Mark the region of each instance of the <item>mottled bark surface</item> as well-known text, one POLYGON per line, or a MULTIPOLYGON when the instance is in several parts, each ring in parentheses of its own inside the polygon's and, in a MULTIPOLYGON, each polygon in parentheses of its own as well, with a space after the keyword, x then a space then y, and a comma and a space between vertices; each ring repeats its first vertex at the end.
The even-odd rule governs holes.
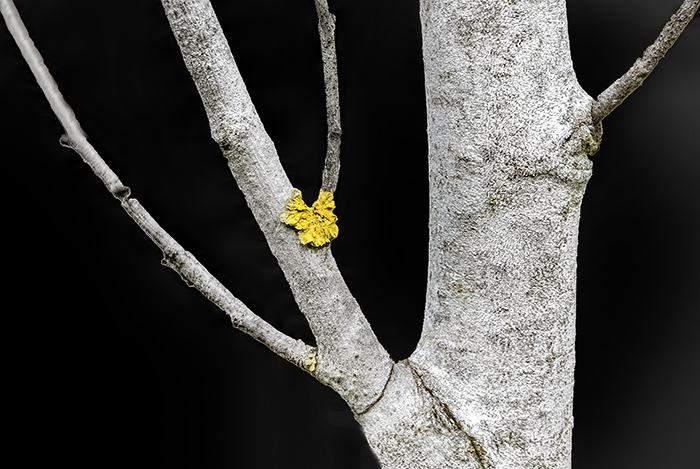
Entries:
MULTIPOLYGON (((293 188, 243 83, 218 21, 207 0, 163 0, 168 19, 205 106, 212 134, 283 271, 318 344, 314 349, 270 327, 229 293, 196 259, 165 234, 115 177, 101 177, 111 192, 165 254, 165 262, 233 318, 234 325, 337 391, 348 404, 383 468, 570 468, 573 393, 576 251, 581 200, 592 168, 588 156, 597 151, 601 131, 596 103, 579 87, 570 61, 564 1, 534 2, 423 1, 421 5, 425 64, 430 173, 430 263, 423 333, 417 349, 411 358, 394 363, 378 340, 340 273, 329 248, 316 249, 300 245, 296 233, 282 224, 279 216, 293 188)), ((598 106, 620 103, 647 75, 673 41, 664 40, 598 99, 598 106)), ((697 9, 698 0, 686 0, 675 20, 687 22, 697 9)), ((69 136, 61 141, 75 149, 89 162, 84 145, 69 136)), ((299 446, 317 456, 323 449, 312 437, 299 446)), ((333 118, 328 120, 329 149, 338 144, 333 118)), ((661 37, 678 37, 679 31, 668 25, 661 37)), ((322 27, 322 50, 327 51, 329 30, 322 27)), ((242 400, 233 399, 237 419, 242 400)), ((249 356, 235 357, 243 367, 249 356)), ((9 0, 0 0, 4 12, 9 0)))
POLYGON ((278 214, 292 189, 271 142, 255 112, 211 8, 205 0, 163 0, 166 13, 207 110, 212 133, 285 275, 319 345, 315 377, 339 392, 353 411, 383 468, 567 468, 571 463, 575 351, 576 257, 581 201, 593 167, 589 157, 599 149, 602 127, 593 117, 595 101, 580 88, 571 63, 565 1, 498 2, 422 0, 421 7, 429 150, 430 230, 427 295, 422 335, 414 355, 394 365, 377 340, 342 280, 328 248, 313 250, 299 245, 291 231, 279 226, 278 214))
MULTIPOLYGON (((581 202, 592 166, 588 156, 598 145, 590 114, 592 100, 578 85, 570 59, 565 2, 452 2, 425 0, 421 5, 427 100, 430 177, 430 254, 425 318, 422 336, 416 352, 409 359, 423 394, 416 398, 424 408, 444 409, 450 424, 439 418, 419 424, 414 437, 441 453, 424 435, 438 433, 450 443, 450 463, 418 460, 410 466, 402 466, 394 450, 382 467, 470 467, 476 462, 479 467, 563 468, 570 466, 574 372, 575 305, 577 233, 581 202)), ((378 421, 366 433, 382 460, 390 423, 378 421)), ((414 443, 406 443, 406 455, 415 453, 414 443)), ((398 391, 395 405, 407 398, 398 391)))
POLYGON ((270 247, 285 275, 300 309, 304 314, 317 341, 318 353, 313 373, 320 381, 338 391, 355 412, 362 412, 377 400, 388 378, 392 363, 388 354, 379 343, 342 278, 329 247, 317 249, 302 245, 293 229, 279 221, 286 203, 293 193, 293 188, 280 162, 274 144, 266 132, 246 89, 215 13, 208 0, 163 0, 163 5, 186 64, 198 89, 208 115, 212 137, 217 143, 228 161, 228 165, 270 247))

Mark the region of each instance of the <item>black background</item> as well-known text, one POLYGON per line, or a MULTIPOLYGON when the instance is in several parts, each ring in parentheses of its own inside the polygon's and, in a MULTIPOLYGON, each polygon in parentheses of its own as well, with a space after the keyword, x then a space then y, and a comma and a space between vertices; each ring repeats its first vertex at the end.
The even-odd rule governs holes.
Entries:
MULTIPOLYGON (((344 403, 330 390, 230 326, 228 318, 159 263, 161 256, 75 154, 57 144, 62 131, 4 26, 0 28, 0 93, 3 199, 5 391, 6 428, 15 436, 4 444, 21 452, 26 463, 53 461, 76 467, 197 468, 376 468, 375 462, 344 403)), ((696 19, 641 89, 605 121, 605 135, 583 206, 580 237, 574 468, 694 468, 700 465, 699 435, 700 229, 700 152, 697 145, 700 116, 700 22, 696 19)), ((203 110, 157 0, 19 0, 18 5, 32 37, 94 146, 157 221, 254 311, 285 332, 308 342, 314 341, 213 140, 203 110)), ((336 16, 344 135, 340 183, 336 195, 340 234, 332 247, 345 278, 383 344, 397 360, 409 356, 419 337, 425 291, 427 200, 425 116, 418 6, 414 0, 330 0, 336 16)), ((315 13, 312 0, 214 1, 250 94, 293 182, 311 203, 318 191, 325 148, 325 108, 315 13)), ((626 70, 660 30, 681 1, 577 0, 568 2, 574 65, 584 90, 595 96, 626 70)))

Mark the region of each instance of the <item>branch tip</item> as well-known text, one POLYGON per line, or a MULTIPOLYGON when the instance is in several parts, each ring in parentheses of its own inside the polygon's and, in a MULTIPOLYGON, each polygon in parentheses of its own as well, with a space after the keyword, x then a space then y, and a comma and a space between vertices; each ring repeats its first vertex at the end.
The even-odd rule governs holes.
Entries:
POLYGON ((330 11, 326 0, 315 0, 322 56, 326 99, 327 119, 327 148, 322 179, 322 189, 332 194, 335 192, 339 178, 341 137, 339 91, 337 61, 335 42, 335 16, 330 11))
POLYGON ((700 0, 685 0, 676 13, 672 15, 653 44, 646 48, 642 56, 636 60, 630 69, 597 97, 596 102, 592 109, 592 115, 594 123, 599 123, 606 117, 630 95, 643 84, 644 80, 648 77, 670 49, 696 14, 700 5, 700 0))

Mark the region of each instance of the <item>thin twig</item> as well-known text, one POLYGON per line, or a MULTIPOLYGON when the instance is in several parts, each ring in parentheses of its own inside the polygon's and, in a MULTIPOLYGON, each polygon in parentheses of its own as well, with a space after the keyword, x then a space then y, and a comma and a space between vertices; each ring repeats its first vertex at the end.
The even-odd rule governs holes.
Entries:
POLYGON ((314 375, 320 382, 333 388, 344 398, 354 412, 360 412, 368 407, 381 393, 393 363, 388 353, 381 345, 344 280, 329 247, 313 248, 303 245, 294 230, 285 226, 280 218, 294 190, 281 163, 274 145, 251 100, 210 0, 161 0, 167 18, 181 51, 184 62, 191 74, 207 114, 212 136, 219 146, 237 183, 286 279, 301 311, 307 319, 318 348, 318 365, 314 375))
POLYGON ((341 134, 339 92, 337 61, 335 42, 335 17, 329 10, 327 0, 315 0, 317 14, 319 21, 318 26, 322 51, 327 113, 327 148, 322 183, 322 189, 331 193, 335 192, 339 178, 341 134))
POLYGON ((151 216, 136 199, 130 197, 130 190, 120 180, 87 140, 71 108, 65 101, 48 69, 30 37, 12 0, 0 0, 0 10, 11 33, 51 106, 67 133, 61 139, 61 144, 76 151, 102 181, 114 197, 120 200, 122 207, 154 243, 162 250, 164 257, 162 264, 176 271, 187 284, 198 289, 204 296, 230 316, 233 326, 249 335, 269 348, 278 355, 305 370, 313 373, 315 365, 315 349, 280 332, 256 315, 234 296, 198 261, 168 234, 151 216))
POLYGON ((641 58, 637 59, 632 67, 621 77, 598 96, 592 111, 594 123, 598 123, 608 115, 642 84, 673 45, 697 12, 700 5, 700 0, 685 0, 676 13, 671 17, 654 43, 645 50, 641 58))

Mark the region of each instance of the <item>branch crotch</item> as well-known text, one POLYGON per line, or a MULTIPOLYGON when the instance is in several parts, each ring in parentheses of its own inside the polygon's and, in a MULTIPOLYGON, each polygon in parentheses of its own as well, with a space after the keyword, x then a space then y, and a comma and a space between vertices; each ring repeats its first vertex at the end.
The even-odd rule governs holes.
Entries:
POLYGON ((463 427, 451 411, 448 405, 441 401, 429 387, 425 383, 415 368, 411 365, 409 360, 405 360, 413 374, 415 381, 429 394, 432 401, 433 411, 433 415, 438 422, 444 427, 452 431, 456 431, 461 432, 471 445, 467 450, 479 463, 483 469, 489 469, 495 467, 487 458, 484 450, 475 437, 469 434, 463 427))
POLYGON ((447 405, 440 401, 425 384, 406 359, 396 364, 381 399, 365 412, 355 417, 362 426, 368 441, 380 462, 382 469, 488 469, 494 467, 479 443, 455 417, 447 405))

